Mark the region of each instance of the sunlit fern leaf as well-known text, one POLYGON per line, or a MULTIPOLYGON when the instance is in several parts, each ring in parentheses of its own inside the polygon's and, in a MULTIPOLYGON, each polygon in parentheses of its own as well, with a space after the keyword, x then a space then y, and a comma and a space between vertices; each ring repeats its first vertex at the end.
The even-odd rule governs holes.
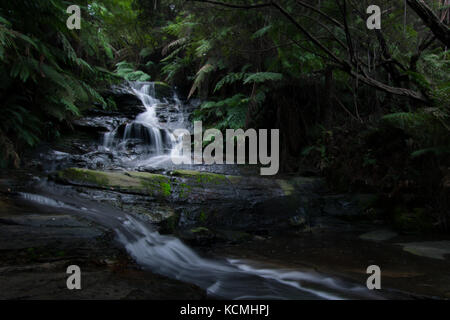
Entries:
POLYGON ((231 84, 235 82, 240 81, 247 77, 248 75, 248 73, 242 72, 240 73, 230 73, 223 77, 216 85, 214 91, 215 92, 221 89, 224 85, 229 84, 231 84))
POLYGON ((283 75, 281 73, 267 72, 256 72, 258 73, 253 73, 247 76, 244 80, 244 84, 253 83, 259 83, 267 81, 279 81, 283 79, 283 75))
POLYGON ((188 37, 182 37, 167 44, 162 50, 161 54, 164 56, 166 56, 169 51, 175 47, 180 46, 186 43, 188 39, 188 37))
POLYGON ((211 41, 204 39, 200 40, 195 44, 196 47, 195 52, 196 56, 201 58, 201 57, 205 56, 212 47, 212 45, 211 41))
POLYGON ((192 87, 191 88, 187 99, 189 100, 192 95, 194 94, 195 90, 199 88, 204 80, 206 79, 206 75, 216 69, 215 65, 211 63, 207 63, 199 69, 197 73, 192 87))
POLYGON ((61 103, 65 105, 67 111, 69 111, 73 114, 77 116, 80 116, 81 114, 79 109, 74 105, 73 101, 67 100, 69 99, 62 98, 61 101, 61 103))
POLYGON ((272 27, 272 25, 270 24, 258 30, 252 35, 252 39, 256 39, 261 37, 265 35, 272 27))

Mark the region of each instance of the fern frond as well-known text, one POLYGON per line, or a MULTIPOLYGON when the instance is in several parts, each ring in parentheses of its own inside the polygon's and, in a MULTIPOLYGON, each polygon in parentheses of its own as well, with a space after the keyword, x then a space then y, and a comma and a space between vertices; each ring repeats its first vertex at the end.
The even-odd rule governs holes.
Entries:
POLYGON ((196 89, 200 87, 202 83, 205 79, 207 74, 215 70, 216 68, 215 64, 207 63, 199 69, 197 73, 192 87, 191 88, 187 99, 189 100, 191 96, 192 96, 196 89))
POLYGON ((283 75, 281 73, 267 72, 258 72, 248 75, 244 80, 244 84, 251 83, 261 83, 267 81, 279 81, 283 79, 283 75))

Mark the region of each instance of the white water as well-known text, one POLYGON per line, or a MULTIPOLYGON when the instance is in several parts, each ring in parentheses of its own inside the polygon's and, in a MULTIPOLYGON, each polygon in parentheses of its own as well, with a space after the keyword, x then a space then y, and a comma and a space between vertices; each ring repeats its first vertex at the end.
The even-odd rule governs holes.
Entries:
MULTIPOLYGON (((156 98, 155 89, 155 84, 151 82, 129 82, 121 89, 135 95, 141 102, 145 109, 145 111, 137 116, 135 120, 126 124, 122 132, 117 128, 105 134, 103 141, 103 147, 109 150, 126 152, 131 145, 139 147, 135 150, 139 153, 130 159, 128 159, 134 166, 155 167, 168 162, 174 157, 181 157, 182 137, 177 137, 172 133, 173 129, 180 129, 184 128, 184 119, 180 112, 174 115, 169 112, 164 112, 167 118, 165 123, 160 122, 156 111, 157 107, 169 103, 156 98)), ((179 111, 181 103, 175 93, 170 106, 179 111)))
POLYGON ((352 285, 338 279, 309 270, 301 270, 270 268, 266 265, 252 261, 246 261, 234 259, 210 259, 202 257, 175 237, 160 235, 151 225, 117 209, 91 201, 80 198, 69 189, 43 184, 38 190, 47 192, 45 196, 36 194, 21 193, 22 199, 33 202, 35 205, 55 208, 58 213, 64 211, 91 219, 102 225, 114 230, 118 240, 141 267, 150 271, 197 285, 205 289, 210 296, 229 299, 331 299, 335 300, 346 299, 370 299, 379 298, 364 287, 352 285))

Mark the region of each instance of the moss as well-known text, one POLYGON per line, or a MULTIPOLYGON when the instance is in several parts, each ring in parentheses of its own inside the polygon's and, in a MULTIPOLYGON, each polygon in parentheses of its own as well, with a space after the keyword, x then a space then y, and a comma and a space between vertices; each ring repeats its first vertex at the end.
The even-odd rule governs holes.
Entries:
POLYGON ((171 196, 172 192, 172 187, 169 178, 165 176, 157 174, 148 174, 142 175, 142 173, 132 173, 140 179, 142 187, 146 189, 150 195, 161 195, 167 197, 171 196))
POLYGON ((163 195, 168 196, 172 195, 171 194, 171 187, 170 183, 161 183, 161 186, 163 195))
POLYGON ((58 172, 58 177, 62 179, 71 181, 89 183, 87 184, 92 184, 100 186, 105 186, 109 184, 109 180, 106 174, 102 172, 84 169, 74 168, 69 168, 62 171, 58 172))
POLYGON ((143 172, 106 172, 84 169, 70 168, 59 172, 57 174, 60 179, 67 180, 72 183, 92 185, 103 188, 116 189, 124 191, 144 193, 152 195, 161 195, 167 197, 171 196, 172 192, 172 187, 169 178, 163 175, 143 172))
POLYGON ((172 172, 172 176, 185 178, 194 180, 196 182, 200 184, 220 184, 225 183, 227 182, 227 178, 225 175, 213 173, 206 172, 202 172, 190 170, 175 170, 172 172))
POLYGON ((199 222, 204 223, 206 221, 207 217, 206 213, 203 211, 201 211, 199 217, 198 215, 198 220, 199 222))
POLYGON ((181 183, 177 186, 179 186, 179 196, 182 198, 187 198, 189 195, 193 187, 185 183, 181 183))
POLYGON ((211 232, 210 231, 208 228, 202 227, 196 227, 198 228, 194 228, 190 230, 193 233, 207 232, 211 232))
POLYGON ((277 182, 280 187, 283 191, 285 196, 292 195, 295 190, 295 189, 292 184, 291 184, 286 180, 277 179, 277 182))

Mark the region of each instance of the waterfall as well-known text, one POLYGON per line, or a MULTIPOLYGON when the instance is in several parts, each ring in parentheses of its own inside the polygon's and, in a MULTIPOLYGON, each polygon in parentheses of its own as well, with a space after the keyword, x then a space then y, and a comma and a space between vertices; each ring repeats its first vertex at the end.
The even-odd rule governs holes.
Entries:
POLYGON ((161 100, 156 98, 155 83, 151 82, 129 82, 119 89, 134 95, 141 101, 145 111, 137 116, 134 120, 124 124, 104 134, 103 141, 103 148, 116 153, 127 153, 127 158, 133 161, 138 161, 142 164, 148 165, 157 164, 163 161, 169 160, 171 155, 178 154, 180 147, 181 139, 175 137, 172 131, 177 128, 183 125, 183 116, 180 111, 180 107, 181 103, 175 93, 169 102, 165 99, 161 100), (161 117, 165 121, 160 121, 161 117))

